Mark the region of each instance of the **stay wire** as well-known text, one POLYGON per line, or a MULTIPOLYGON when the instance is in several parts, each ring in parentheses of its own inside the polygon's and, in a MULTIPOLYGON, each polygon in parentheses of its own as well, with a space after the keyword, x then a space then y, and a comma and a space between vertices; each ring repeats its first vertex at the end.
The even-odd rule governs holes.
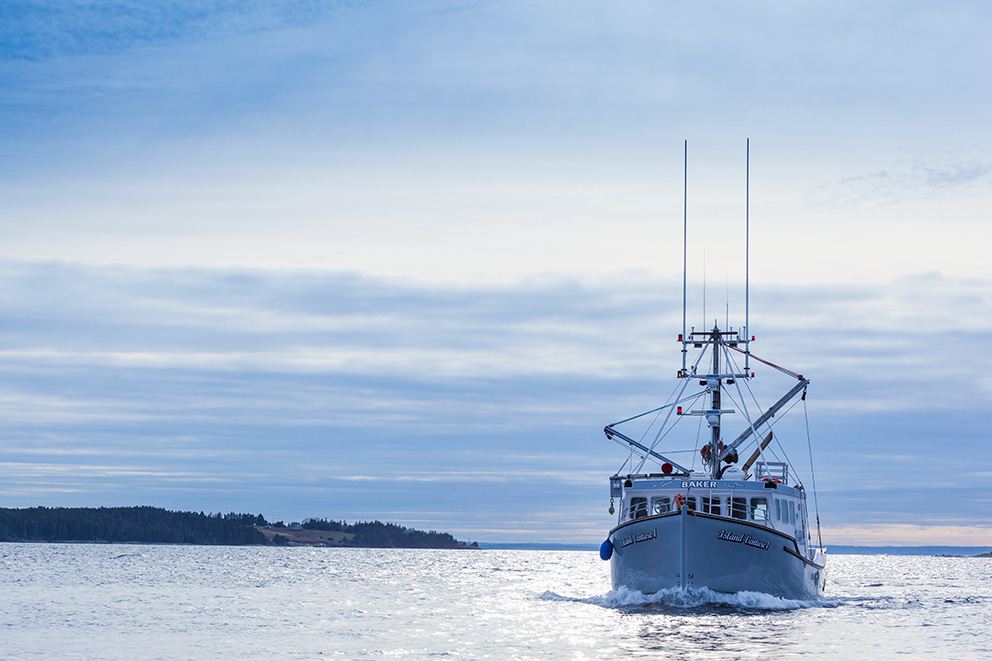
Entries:
POLYGON ((804 416, 806 424, 806 429, 808 446, 810 461, 811 479, 812 483, 818 535, 818 540, 821 552, 823 549, 819 515, 817 491, 815 481, 815 473, 813 463, 807 406, 805 401, 806 395, 805 390, 802 399, 804 410, 804 416))
MULTIPOLYGON (((799 403, 798 399, 789 405, 777 418, 766 421, 765 425, 770 432, 775 424, 784 418, 799 403)), ((795 464, 792 463, 784 446, 776 436, 774 440, 781 451, 787 464, 795 468, 795 464)), ((749 383, 745 382, 745 388, 759 410, 762 410, 749 383)), ((760 361, 785 373, 791 376, 798 376, 797 374, 789 370, 784 369, 766 361, 759 359, 760 361)), ((736 362, 728 351, 727 358, 733 366, 735 371, 738 369, 736 362)), ((796 472, 795 478, 800 487, 804 483, 796 470, 796 472)), ((755 428, 755 438, 754 442, 760 447, 757 431, 755 428)), ((778 459, 773 447, 770 452, 778 459)), ((805 390, 802 399, 805 408, 805 390)), ((808 419, 807 421, 807 435, 809 440, 808 419)), ((747 408, 742 400, 740 403, 742 407, 747 408)), ((758 455, 763 458, 763 449, 758 455)), ((739 349, 730 347, 741 353, 739 349)), ((731 394, 731 399, 736 402, 731 394)), ((814 498, 816 496, 814 487, 814 498)), ((743 392, 741 396, 743 400, 743 392)), ((746 447, 750 447, 749 443, 746 447)))

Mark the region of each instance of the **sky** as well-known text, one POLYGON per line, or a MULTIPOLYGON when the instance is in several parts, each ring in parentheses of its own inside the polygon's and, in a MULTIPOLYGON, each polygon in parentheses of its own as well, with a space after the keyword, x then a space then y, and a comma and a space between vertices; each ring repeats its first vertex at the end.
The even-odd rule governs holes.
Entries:
MULTIPOLYGON (((981 2, 440 2, 163 2, 5 2, 0 17, 0 507, 152 505, 180 510, 264 513, 268 519, 379 519, 491 542, 600 542, 610 528, 608 479, 629 457, 601 433, 604 425, 661 405, 677 385, 682 304, 683 204, 687 214, 688 325, 744 324, 745 214, 749 214, 750 320, 756 354, 811 378, 805 414, 797 407, 775 429, 808 488, 811 453, 825 544, 992 545, 992 444, 984 418, 992 403, 992 364, 983 343, 992 329, 991 117, 992 8, 981 2)), ((770 405, 792 382, 765 368, 754 381, 760 402, 770 405)), ((677 446, 693 448, 694 429, 677 446)))

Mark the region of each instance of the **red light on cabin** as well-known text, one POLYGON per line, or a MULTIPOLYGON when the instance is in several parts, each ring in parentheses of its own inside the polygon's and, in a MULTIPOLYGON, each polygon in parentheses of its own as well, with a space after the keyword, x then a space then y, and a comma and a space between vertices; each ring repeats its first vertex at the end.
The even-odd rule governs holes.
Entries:
POLYGON ((755 340, 755 336, 753 334, 751 337, 752 342, 753 341, 755 340))
POLYGON ((663 474, 667 475, 671 474, 673 470, 673 466, 669 463, 665 462, 667 463, 662 464, 662 470, 663 474))
POLYGON ((684 335, 680 334, 678 336, 678 341, 682 342, 683 340, 683 336, 684 335))
POLYGON ((677 413, 678 415, 682 415, 683 411, 682 407, 678 405, 677 409, 677 413))

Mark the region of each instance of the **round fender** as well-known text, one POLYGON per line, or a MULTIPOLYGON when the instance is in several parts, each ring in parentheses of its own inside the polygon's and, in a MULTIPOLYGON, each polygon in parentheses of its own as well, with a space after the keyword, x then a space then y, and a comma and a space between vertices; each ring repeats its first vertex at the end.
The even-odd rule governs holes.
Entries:
POLYGON ((606 539, 602 544, 600 548, 600 555, 601 559, 605 561, 610 559, 612 556, 614 548, 613 545, 609 539, 606 539))

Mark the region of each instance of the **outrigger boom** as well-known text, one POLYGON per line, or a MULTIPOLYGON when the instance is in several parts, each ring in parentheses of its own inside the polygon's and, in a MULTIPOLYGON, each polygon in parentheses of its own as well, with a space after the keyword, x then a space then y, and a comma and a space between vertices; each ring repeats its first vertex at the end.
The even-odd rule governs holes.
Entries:
POLYGON ((678 470, 681 474, 688 475, 690 470, 669 459, 619 432, 609 425, 604 428, 604 432, 608 439, 612 440, 616 437, 629 445, 633 449, 642 453, 662 462, 663 467, 665 463, 670 464, 673 468, 678 470))
POLYGON ((768 410, 758 418, 743 432, 720 453, 719 457, 722 461, 733 451, 752 435, 756 433, 756 428, 768 422, 777 412, 797 395, 801 391, 805 394, 806 387, 809 383, 809 379, 803 379, 774 404, 768 408, 768 410))

